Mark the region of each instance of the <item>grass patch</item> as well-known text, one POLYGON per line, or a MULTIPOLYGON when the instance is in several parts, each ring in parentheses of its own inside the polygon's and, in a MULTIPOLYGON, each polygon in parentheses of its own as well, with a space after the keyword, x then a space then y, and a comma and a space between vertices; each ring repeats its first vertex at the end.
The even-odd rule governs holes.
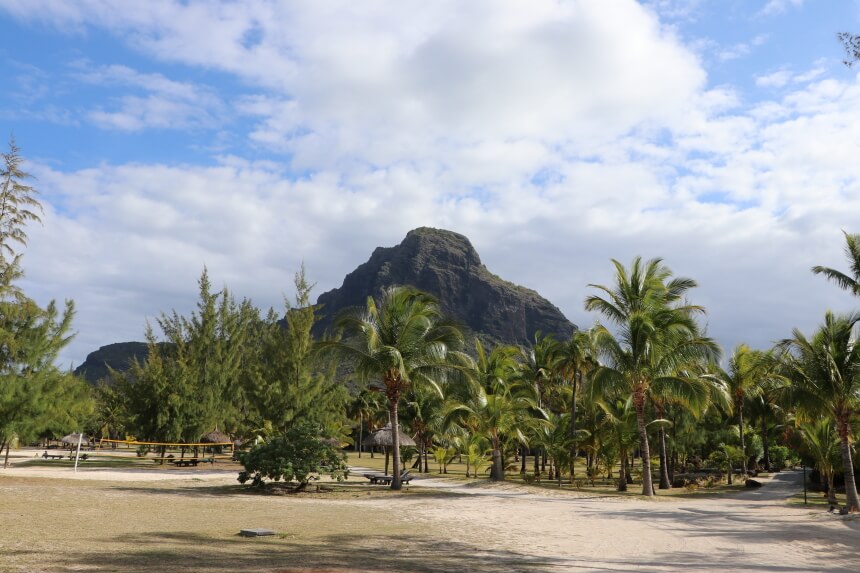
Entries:
MULTIPOLYGON (((548 492, 571 492, 601 496, 643 498, 641 481, 629 484, 626 492, 617 492, 617 479, 607 478, 605 473, 592 484, 586 477, 586 466, 584 461, 576 464, 574 469, 575 477, 574 484, 570 483, 569 475, 564 474, 560 487, 557 480, 549 480, 545 474, 538 480, 532 475, 534 460, 531 456, 526 459, 527 472, 524 476, 519 473, 520 465, 518 461, 515 469, 506 472, 506 483, 522 485, 548 492)), ((702 486, 695 489, 677 488, 666 490, 656 489, 656 497, 671 499, 685 498, 698 499, 716 498, 745 490, 742 478, 737 478, 732 486, 720 482, 709 488, 702 486)), ((456 458, 447 467, 447 473, 439 473, 438 465, 431 460, 429 474, 411 468, 414 459, 406 463, 404 467, 410 470, 414 476, 448 480, 465 484, 483 481, 489 482, 488 472, 481 472, 480 477, 474 477, 474 472, 470 467, 470 477, 466 478, 466 465, 456 458)), ((383 472, 385 464, 385 455, 377 452, 372 459, 367 451, 359 458, 357 452, 347 452, 349 465, 371 469, 372 471, 383 472)), ((363 479, 360 471, 352 471, 350 479, 363 479)), ((659 476, 654 477, 655 488, 659 481, 659 476)), ((617 475, 620 469, 616 468, 613 473, 617 475)), ((389 474, 391 470, 391 463, 389 459, 389 474)))
MULTIPOLYGON (((86 460, 81 460, 77 463, 79 468, 91 467, 108 468, 139 468, 145 466, 142 462, 131 459, 107 459, 91 458, 86 460)), ((64 467, 73 468, 75 464, 73 460, 66 459, 58 460, 47 460, 40 458, 18 462, 15 465, 19 467, 64 467)), ((150 466, 155 464, 149 463, 150 466)))
MULTIPOLYGON (((792 506, 806 506, 812 508, 817 508, 828 509, 830 505, 827 500, 826 494, 819 492, 808 491, 806 504, 804 501, 804 496, 802 491, 787 498, 787 503, 792 506)), ((837 493, 836 498, 839 506, 843 506, 847 504, 846 495, 837 493)))
POLYGON ((451 538, 450 532, 423 522, 420 527, 392 512, 388 504, 364 503, 359 498, 391 496, 392 500, 411 496, 440 495, 415 488, 399 493, 379 487, 336 485, 330 493, 271 496, 247 495, 248 488, 237 485, 182 485, 177 482, 104 482, 0 476, 0 490, 5 494, 0 509, 0 552, 3 556, 0 570, 56 572, 78 570, 121 571, 191 571, 203 573, 295 571, 404 571, 435 573, 442 570, 494 571, 511 570, 530 572, 545 571, 522 554, 488 548, 451 538), (259 527, 277 531, 275 537, 241 538, 238 530, 259 527))

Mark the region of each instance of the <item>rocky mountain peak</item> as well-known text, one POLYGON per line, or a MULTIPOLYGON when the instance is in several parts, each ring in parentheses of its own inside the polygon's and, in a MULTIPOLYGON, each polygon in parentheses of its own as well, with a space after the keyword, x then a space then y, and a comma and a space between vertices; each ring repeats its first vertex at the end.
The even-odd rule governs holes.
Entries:
POLYGON ((337 313, 347 307, 364 305, 367 296, 377 296, 387 287, 394 285, 410 285, 436 296, 443 311, 457 319, 487 342, 529 345, 536 331, 555 334, 559 338, 567 338, 576 329, 558 309, 534 291, 507 282, 489 272, 482 263, 479 255, 466 236, 447 230, 422 227, 410 231, 398 246, 376 248, 369 259, 347 275, 341 287, 321 294, 318 299, 323 317, 318 326, 321 331, 330 326, 337 313))

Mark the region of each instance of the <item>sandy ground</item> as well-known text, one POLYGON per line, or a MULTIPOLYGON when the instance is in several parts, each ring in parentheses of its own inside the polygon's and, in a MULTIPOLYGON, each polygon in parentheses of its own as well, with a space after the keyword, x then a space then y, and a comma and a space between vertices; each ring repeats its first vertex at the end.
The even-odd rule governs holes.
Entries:
POLYGON ((415 479, 405 495, 367 487, 360 476, 354 481, 355 495, 301 498, 214 493, 218 485, 235 484, 235 472, 212 470, 122 470, 82 469, 76 474, 66 468, 13 468, 0 472, 0 523, 0 571, 122 571, 155 570, 210 571, 428 571, 512 571, 535 572, 597 571, 860 571, 860 519, 830 515, 822 510, 787 504, 784 500, 800 490, 800 472, 781 472, 760 488, 714 499, 696 497, 650 500, 563 492, 506 484, 470 484, 430 478, 415 479), (78 533, 89 546, 88 551, 70 552, 59 562, 41 559, 41 553, 71 533, 77 518, 87 525, 78 533), (79 502, 54 502, 53 508, 85 506, 91 517, 40 512, 36 489, 64 499, 73 490, 79 502), (270 527, 290 535, 249 541, 235 538, 239 526, 270 527), (110 515, 129 512, 126 518, 100 523, 97 515, 110 515), (17 552, 17 558, 3 562, 4 549, 17 552), (199 555, 193 562, 177 561, 176 555, 199 555), (156 504, 169 509, 157 513, 144 510, 156 504), (25 539, 42 535, 38 543, 25 539))
MULTIPOLYGON (((237 465, 233 463, 210 465, 205 463, 193 468, 176 468, 168 464, 162 465, 145 463, 141 462, 135 467, 110 468, 106 467, 92 467, 85 461, 80 461, 76 471, 64 458, 63 465, 52 466, 57 460, 42 461, 41 455, 45 450, 41 448, 24 448, 10 453, 10 467, 4 470, 0 463, 0 476, 32 477, 37 478, 56 478, 95 481, 129 482, 188 481, 215 483, 236 483, 237 465), (36 460, 45 465, 32 466, 22 465, 26 462, 36 460)), ((139 462, 133 450, 105 450, 103 454, 97 451, 82 452, 98 458, 103 455, 109 458, 127 458, 139 462)), ((64 453, 68 455, 68 451, 52 450, 48 453, 64 453)))

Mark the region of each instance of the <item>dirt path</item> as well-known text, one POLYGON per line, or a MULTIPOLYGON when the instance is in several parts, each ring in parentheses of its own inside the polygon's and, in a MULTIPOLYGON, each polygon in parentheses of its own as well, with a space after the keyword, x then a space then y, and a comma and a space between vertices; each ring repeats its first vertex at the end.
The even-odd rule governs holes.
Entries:
POLYGON ((514 548, 531 558, 540 560, 549 571, 593 570, 614 571, 860 571, 860 520, 833 516, 821 510, 787 505, 785 500, 801 490, 801 472, 787 470, 763 481, 764 487, 719 499, 659 499, 654 501, 606 496, 572 495, 512 486, 469 487, 438 479, 417 479, 413 487, 440 489, 452 494, 450 499, 404 501, 403 514, 417 523, 430 519, 438 525, 447 523, 456 539, 498 549, 514 548))

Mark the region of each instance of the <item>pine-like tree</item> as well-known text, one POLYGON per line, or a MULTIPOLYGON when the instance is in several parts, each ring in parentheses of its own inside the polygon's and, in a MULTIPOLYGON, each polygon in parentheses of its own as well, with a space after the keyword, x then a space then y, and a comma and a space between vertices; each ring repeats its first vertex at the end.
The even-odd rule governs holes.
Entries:
POLYGON ((299 423, 312 425, 321 429, 330 437, 343 437, 346 430, 346 405, 350 397, 344 385, 335 381, 311 355, 313 342, 312 329, 317 320, 316 309, 309 301, 313 286, 307 280, 303 265, 295 277, 295 304, 285 300, 286 312, 283 321, 272 308, 259 326, 256 343, 243 372, 244 393, 250 407, 253 427, 268 435, 283 434, 299 423))
POLYGON ((64 417, 67 425, 78 401, 69 398, 81 392, 67 392, 74 384, 53 365, 59 352, 71 339, 69 332, 74 311, 74 304, 68 300, 62 313, 53 300, 44 309, 27 297, 15 283, 24 275, 20 265, 21 254, 15 251, 14 243, 25 247, 27 240, 25 227, 28 222, 41 220, 36 212, 42 209, 35 197, 36 191, 25 182, 32 177, 22 169, 23 160, 13 138, 8 152, 1 154, 3 171, 0 175, 0 452, 6 447, 6 455, 13 437, 28 437, 64 417))

